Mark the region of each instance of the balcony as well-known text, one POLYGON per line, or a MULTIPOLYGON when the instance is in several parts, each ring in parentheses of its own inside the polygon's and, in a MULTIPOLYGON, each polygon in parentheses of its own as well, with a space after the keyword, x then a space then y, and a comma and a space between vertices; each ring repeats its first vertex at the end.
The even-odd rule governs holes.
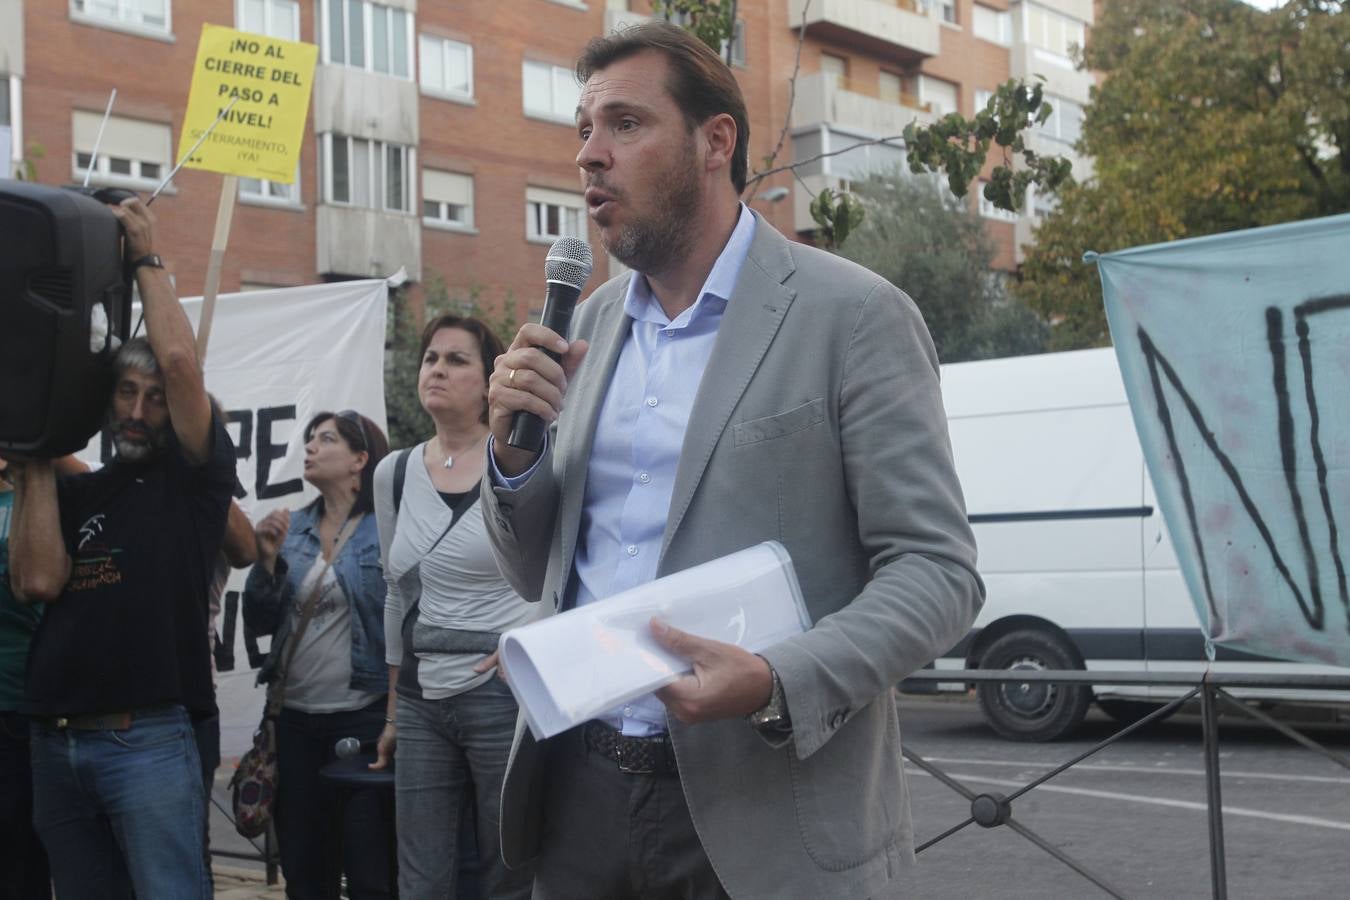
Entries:
POLYGON ((925 12, 915 0, 809 0, 789 0, 789 21, 793 29, 804 27, 812 37, 852 47, 892 62, 913 63, 939 54, 941 24, 935 3, 925 12))
POLYGON ((319 65, 316 70, 313 97, 313 113, 314 131, 319 134, 330 132, 351 136, 413 146, 417 145, 419 132, 418 104, 419 98, 417 82, 364 71, 342 65, 319 65))
POLYGON ((1034 46, 1024 41, 1018 40, 1011 45, 1010 62, 1010 77, 1032 83, 1037 75, 1045 77, 1044 92, 1068 98, 1082 104, 1088 103, 1090 89, 1095 83, 1091 73, 1074 69, 1071 60, 1034 46))
POLYGON ((1079 155, 1071 144, 1048 137, 1037 131, 1028 131, 1025 138, 1027 148, 1039 156, 1057 156, 1067 159, 1071 164, 1072 177, 1079 182, 1087 180, 1093 173, 1093 166, 1091 157, 1079 155))
POLYGON ((901 95, 899 103, 881 99, 876 85, 861 84, 826 73, 817 73, 798 77, 790 125, 794 130, 822 124, 853 133, 877 137, 898 136, 912 120, 921 125, 932 124, 936 118, 929 108, 910 95, 901 95))
POLYGON ((322 275, 338 275, 360 277, 383 277, 394 273, 401 267, 405 268, 410 280, 421 281, 421 220, 414 215, 392 213, 361 207, 320 204, 316 208, 317 230, 317 252, 316 271, 322 275))

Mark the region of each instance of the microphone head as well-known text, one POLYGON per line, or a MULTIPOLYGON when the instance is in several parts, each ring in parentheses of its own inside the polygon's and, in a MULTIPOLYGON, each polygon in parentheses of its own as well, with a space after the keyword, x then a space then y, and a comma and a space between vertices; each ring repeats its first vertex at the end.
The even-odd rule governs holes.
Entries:
POLYGON ((546 258, 545 272, 547 281, 563 283, 579 290, 585 283, 591 274, 593 265, 591 248, 586 241, 572 237, 560 237, 552 244, 546 258))
POLYGON ((360 755, 361 747, 359 739, 352 737, 346 737, 337 741, 335 745, 335 755, 340 759, 353 759, 360 755))

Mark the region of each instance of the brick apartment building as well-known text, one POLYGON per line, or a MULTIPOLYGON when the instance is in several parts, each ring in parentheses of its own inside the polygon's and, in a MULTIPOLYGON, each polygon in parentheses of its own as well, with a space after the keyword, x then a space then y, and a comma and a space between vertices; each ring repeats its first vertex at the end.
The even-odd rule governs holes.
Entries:
MULTIPOLYGON (((556 235, 589 237, 598 261, 592 287, 619 268, 603 254, 578 189, 572 60, 588 38, 648 17, 646 0, 0 0, 0 141, 0 158, 27 159, 43 184, 83 180, 111 88, 119 91, 91 182, 152 190, 173 166, 201 26, 210 23, 319 44, 320 54, 297 179, 290 185, 243 179, 221 282, 222 291, 391 274, 402 266, 416 283, 438 276, 457 293, 477 287, 487 305, 513 301, 518 317, 539 305, 545 249, 556 235)), ((1093 19, 1093 0, 740 0, 732 61, 750 106, 752 171, 781 143, 778 165, 900 133, 911 119, 929 121, 951 110, 970 115, 1008 77, 1043 76, 1056 114, 1031 141, 1038 151, 1070 154, 1093 77, 1073 69, 1068 47, 1083 42, 1093 19), (789 87, 800 44, 800 67, 791 108, 789 87)), ((810 239, 809 194, 903 161, 903 144, 899 141, 856 148, 762 181, 746 200, 785 233, 810 239)), ((222 177, 184 169, 156 204, 166 256, 184 296, 202 291, 222 177)), ((1012 270, 1044 204, 1032 197, 1022 217, 991 208, 970 193, 1000 249, 997 267, 1012 270)))

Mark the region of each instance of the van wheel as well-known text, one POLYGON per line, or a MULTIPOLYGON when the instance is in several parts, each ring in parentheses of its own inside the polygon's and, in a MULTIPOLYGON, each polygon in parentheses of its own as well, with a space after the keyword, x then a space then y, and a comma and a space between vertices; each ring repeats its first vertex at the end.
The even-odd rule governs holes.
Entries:
MULTIPOLYGON (((1053 741, 1069 734, 1082 722, 1092 699, 1091 686, 1024 682, 981 683, 976 691, 984 716, 992 728, 1001 736, 1010 740, 1029 742, 1053 741)), ((980 669, 1067 670, 1083 668, 1073 651, 1061 638, 1045 631, 1026 629, 1011 632, 995 640, 977 663, 980 669)))
MULTIPOLYGON (((1100 709, 1116 722, 1122 725, 1129 725, 1137 722, 1166 705, 1165 703, 1148 701, 1120 699, 1098 698, 1097 703, 1100 709)), ((1154 723, 1164 721, 1178 710, 1174 709, 1171 713, 1154 720, 1154 723)))

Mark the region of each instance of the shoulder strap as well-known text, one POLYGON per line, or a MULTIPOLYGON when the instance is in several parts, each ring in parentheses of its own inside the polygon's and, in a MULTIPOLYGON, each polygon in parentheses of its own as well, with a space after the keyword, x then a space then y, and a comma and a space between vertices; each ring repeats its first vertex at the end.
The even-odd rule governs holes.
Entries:
POLYGON ((400 451, 396 459, 392 489, 393 508, 396 516, 399 512, 409 458, 413 448, 409 447, 400 451))
POLYGON ((267 709, 269 715, 275 715, 280 709, 284 701, 285 685, 293 659, 315 611, 325 577, 328 570, 339 556, 348 539, 356 529, 364 514, 349 519, 337 537, 330 557, 326 559, 320 572, 302 607, 300 620, 295 630, 288 638, 283 659, 274 684, 274 690, 269 691, 267 709))

